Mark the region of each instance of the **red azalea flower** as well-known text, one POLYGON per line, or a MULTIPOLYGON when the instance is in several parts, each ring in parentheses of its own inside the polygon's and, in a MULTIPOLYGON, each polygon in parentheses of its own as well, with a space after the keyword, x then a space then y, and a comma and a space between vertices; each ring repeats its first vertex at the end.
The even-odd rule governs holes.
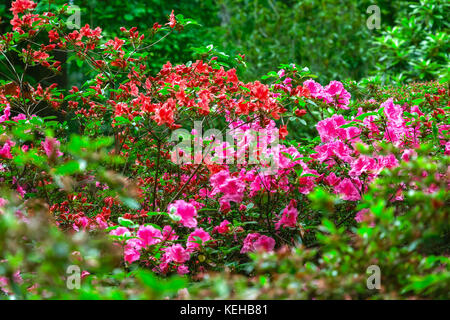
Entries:
POLYGON ((32 1, 28 0, 17 0, 12 3, 12 6, 10 10, 15 15, 17 15, 26 11, 27 10, 31 10, 33 9, 38 5, 32 1))
POLYGON ((280 139, 285 140, 285 139, 288 134, 287 126, 286 125, 282 125, 284 126, 281 126, 279 131, 280 139))

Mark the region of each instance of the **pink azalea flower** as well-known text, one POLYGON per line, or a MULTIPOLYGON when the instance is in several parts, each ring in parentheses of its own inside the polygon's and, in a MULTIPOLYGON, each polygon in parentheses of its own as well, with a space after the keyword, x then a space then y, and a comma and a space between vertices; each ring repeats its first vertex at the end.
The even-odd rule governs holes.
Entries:
POLYGON ((6 199, 0 197, 0 207, 4 207, 8 202, 6 199))
POLYGON ((348 123, 343 117, 344 116, 336 114, 329 118, 322 120, 317 123, 316 128, 318 131, 322 142, 329 142, 334 140, 339 139, 343 141, 347 140, 351 141, 357 139, 361 132, 359 128, 354 127, 344 128, 340 127, 348 123))
POLYGON ((386 127, 384 138, 388 141, 392 142, 396 146, 400 146, 403 140, 410 135, 409 131, 405 125, 405 120, 403 117, 403 111, 402 107, 393 103, 393 99, 391 98, 383 103, 380 107, 385 109, 383 111, 387 119, 387 129, 386 127))
MULTIPOLYGON (((355 220, 359 223, 364 222, 362 221, 370 220, 373 218, 373 214, 371 213, 369 209, 363 209, 359 211, 358 211, 356 215, 355 216, 355 220)), ((374 223, 372 222, 371 221, 370 227, 374 227, 374 223)))
POLYGON ((128 263, 130 264, 140 259, 140 251, 144 245, 140 239, 129 239, 126 244, 124 248, 124 260, 128 263))
POLYGON ((411 113, 416 113, 420 116, 424 115, 424 114, 419 108, 417 105, 415 105, 411 107, 411 113))
POLYGON ((251 252, 254 251, 253 242, 257 239, 259 238, 260 234, 258 233, 249 233, 244 240, 243 245, 243 246, 240 252, 243 253, 251 252))
POLYGON ((282 213, 281 218, 276 224, 275 227, 277 231, 282 225, 284 229, 286 227, 291 227, 295 228, 297 223, 298 211, 296 208, 297 202, 293 199, 291 199, 290 203, 285 207, 282 213))
POLYGON ((177 272, 179 275, 183 275, 189 273, 189 270, 187 266, 185 265, 180 265, 179 267, 178 265, 177 272))
POLYGON ((328 185, 333 186, 334 186, 342 180, 336 176, 334 172, 331 172, 324 180, 328 185))
POLYGON ((219 226, 214 227, 213 232, 216 232, 220 234, 224 234, 230 232, 230 227, 228 226, 232 224, 227 220, 225 220, 221 222, 219 226))
POLYGON ((445 150, 444 154, 446 155, 450 155, 450 142, 449 140, 446 144, 445 142, 445 150))
POLYGON ((348 105, 351 97, 350 92, 346 91, 342 83, 338 81, 332 81, 325 87, 324 91, 325 93, 333 98, 333 101, 334 105, 342 109, 349 109, 348 105))
POLYGON ((412 149, 406 149, 403 153, 401 157, 405 162, 409 162, 411 157, 416 157, 417 155, 417 153, 412 149))
POLYGON ((181 224, 186 227, 191 228, 195 228, 197 225, 197 221, 195 217, 197 216, 197 211, 194 205, 190 204, 183 200, 178 200, 168 206, 168 209, 169 213, 179 216, 181 219, 181 224))
POLYGON ((311 80, 306 80, 303 84, 304 87, 308 88, 312 97, 315 98, 321 98, 323 95, 323 89, 322 85, 321 85, 315 81, 310 79, 311 80))
POLYGON ((128 263, 130 264, 140 259, 140 251, 133 248, 126 248, 124 251, 124 260, 128 263))
POLYGON ((96 221, 100 229, 104 229, 108 228, 108 224, 105 220, 105 219, 100 215, 96 217, 96 221))
POLYGON ((160 242, 161 242, 162 236, 161 231, 158 229, 150 225, 146 226, 140 226, 138 231, 137 234, 138 238, 142 240, 142 244, 145 246, 148 246, 156 244, 160 242))
POLYGON ((254 247, 256 251, 260 251, 269 252, 273 250, 275 245, 275 241, 273 238, 263 235, 262 235, 253 243, 253 247, 254 247))
POLYGON ((292 78, 287 77, 283 82, 283 84, 287 86, 291 86, 292 78))
POLYGON ((23 279, 21 275, 20 270, 16 271, 13 275, 13 279, 15 283, 21 284, 23 283, 23 279))
POLYGON ((380 108, 384 108, 384 113, 389 121, 396 123, 400 122, 400 124, 404 120, 402 116, 403 112, 401 106, 393 104, 393 98, 390 98, 387 100, 382 104, 381 104, 380 108))
POLYGON ((379 165, 389 169, 392 168, 397 167, 399 163, 395 155, 391 154, 390 155, 383 157, 382 156, 378 157, 378 162, 381 164, 379 165))
POLYGON ((361 197, 359 192, 357 188, 355 187, 356 183, 348 178, 344 178, 335 188, 335 192, 342 195, 342 199, 345 200, 355 201, 360 200, 361 197))
POLYGON ((361 155, 358 159, 351 164, 351 170, 349 171, 349 175, 352 176, 359 176, 364 173, 366 172, 370 173, 375 172, 378 168, 377 161, 374 159, 370 157, 363 155, 361 155))
POLYGON ((26 115, 24 114, 20 114, 12 118, 15 122, 18 122, 20 120, 26 120, 26 115))
POLYGON ((193 250, 197 249, 207 241, 211 240, 211 238, 208 232, 204 231, 202 228, 198 228, 188 236, 187 243, 187 248, 191 250, 193 250), (199 243, 198 244, 199 238, 201 243, 199 243))
POLYGON ((21 197, 24 198, 24 197, 26 193, 26 192, 23 186, 22 186, 18 184, 16 190, 21 197))
POLYGON ((243 246, 240 253, 244 253, 256 251, 272 251, 275 245, 275 241, 273 238, 263 235, 258 234, 260 233, 249 233, 245 239, 244 240, 243 246))
POLYGON ((54 154, 56 154, 57 157, 61 157, 63 154, 63 153, 59 151, 60 142, 55 138, 52 138, 46 137, 45 141, 41 142, 42 147, 43 147, 46 154, 49 158, 54 154))
POLYGON ((77 218, 77 219, 73 225, 74 230, 78 232, 80 229, 78 228, 82 227, 82 229, 84 229, 88 226, 89 222, 89 219, 86 217, 79 217, 81 218, 77 218))
POLYGON ((179 238, 176 234, 174 230, 173 230, 171 226, 168 225, 163 228, 162 236, 164 241, 173 241, 178 239, 179 238))
POLYGON ((0 158, 2 157, 8 159, 12 159, 11 149, 15 144, 14 142, 8 139, 4 144, 2 148, 0 148, 0 158))
POLYGON ((190 255, 189 251, 185 249, 182 245, 178 244, 176 244, 171 246, 164 249, 165 253, 164 256, 165 262, 173 262, 178 264, 182 264, 190 259, 190 255))
POLYGON ((213 188, 211 195, 214 196, 219 193, 223 193, 223 196, 219 200, 221 207, 221 212, 228 212, 230 208, 230 202, 238 203, 242 202, 246 185, 242 178, 238 177, 231 177, 227 170, 223 170, 211 176, 210 181, 213 188))
POLYGON ((110 231, 109 234, 111 235, 120 236, 128 234, 129 235, 131 234, 129 230, 125 227, 119 227, 115 229, 110 231))
POLYGON ((301 177, 298 179, 299 185, 298 191, 303 194, 308 194, 313 190, 316 185, 316 179, 318 178, 314 177, 319 175, 317 171, 316 170, 312 170, 307 168, 308 169, 304 169, 303 173, 306 174, 311 174, 316 176, 313 176, 301 177))
POLYGON ((9 294, 9 292, 8 288, 9 282, 8 278, 4 277, 0 277, 0 290, 6 294, 9 294))
POLYGON ((10 108, 11 110, 9 103, 6 108, 3 110, 3 114, 4 115, 0 116, 0 123, 7 121, 8 121, 11 113, 10 112, 10 108))
POLYGON ((351 154, 353 154, 353 150, 340 140, 331 142, 318 146, 314 149, 317 153, 312 154, 311 157, 316 159, 322 163, 323 162, 329 159, 331 159, 335 156, 345 162, 349 162, 349 163, 353 161, 351 154))

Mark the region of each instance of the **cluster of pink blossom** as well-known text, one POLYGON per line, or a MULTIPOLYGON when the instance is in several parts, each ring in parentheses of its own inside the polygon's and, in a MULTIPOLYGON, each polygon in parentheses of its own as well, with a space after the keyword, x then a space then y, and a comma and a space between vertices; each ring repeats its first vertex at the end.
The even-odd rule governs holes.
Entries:
MULTIPOLYGON (((176 222, 187 228, 195 228, 195 230, 189 233, 186 242, 185 247, 178 243, 173 243, 180 239, 175 230, 168 224, 161 229, 155 225, 141 225, 135 228, 119 226, 108 233, 116 238, 115 239, 122 243, 124 252, 124 261, 130 264, 136 261, 153 261, 156 254, 161 256, 160 260, 156 262, 155 271, 163 273, 176 269, 179 274, 184 274, 189 272, 188 268, 184 263, 190 259, 192 253, 201 249, 206 243, 212 239, 209 233, 203 230, 203 228, 197 228, 197 222, 195 218, 197 215, 197 210, 194 205, 183 200, 178 200, 168 206, 169 214, 173 216, 176 222)), ((221 232, 226 232, 227 223, 221 225, 221 232)))
POLYGON ((275 240, 271 237, 257 233, 249 233, 244 240, 243 246, 241 250, 241 253, 253 252, 258 251, 271 251, 274 249, 275 245, 275 240))
POLYGON ((313 80, 307 80, 302 84, 309 90, 312 97, 318 99, 322 100, 328 104, 332 104, 336 107, 342 109, 349 109, 348 104, 349 106, 351 96, 349 92, 345 90, 345 89, 342 83, 338 81, 332 81, 324 88, 318 83, 313 80))

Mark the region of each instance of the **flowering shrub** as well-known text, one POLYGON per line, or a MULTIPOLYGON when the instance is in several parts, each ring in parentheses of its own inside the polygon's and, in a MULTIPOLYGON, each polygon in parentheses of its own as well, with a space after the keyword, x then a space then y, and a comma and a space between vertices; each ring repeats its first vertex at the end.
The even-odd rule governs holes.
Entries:
MULTIPOLYGON (((436 237, 448 237, 448 214, 445 210, 448 182, 449 130, 449 88, 437 82, 412 85, 394 92, 392 88, 372 88, 332 81, 325 85, 316 82, 309 70, 287 65, 255 82, 240 81, 235 69, 222 66, 216 57, 178 65, 167 62, 155 76, 147 71, 148 53, 160 33, 182 28, 189 21, 172 13, 164 26, 157 23, 148 35, 134 28, 121 28, 121 37, 106 39, 99 27, 85 26, 69 33, 64 22, 65 6, 57 12, 37 12, 33 0, 17 0, 12 3, 12 31, 0 36, 1 61, 9 65, 10 79, 3 82, 0 91, 0 180, 2 184, 0 203, 0 221, 16 218, 27 231, 36 212, 52 225, 53 232, 76 248, 76 235, 107 238, 110 246, 97 249, 120 253, 120 259, 110 263, 122 271, 120 281, 139 281, 155 283, 152 272, 161 277, 186 274, 193 280, 201 279, 209 272, 229 271, 235 273, 253 273, 249 255, 272 257, 294 250, 304 252, 306 260, 300 254, 299 270, 317 271, 312 278, 328 275, 333 259, 347 259, 356 241, 355 260, 364 252, 361 246, 371 246, 388 231, 397 236, 403 229, 405 240, 421 239, 422 234, 412 235, 412 223, 429 223, 436 237), (57 74, 65 65, 51 55, 56 50, 71 52, 69 59, 77 59, 90 67, 90 78, 82 87, 62 88, 44 81, 27 82, 27 69, 38 67, 57 74), (419 172, 406 172, 420 152, 432 160, 419 172), (415 192, 432 199, 432 209, 420 216, 421 200, 416 203, 415 192), (325 260, 324 274, 307 259, 325 260), (20 58, 23 69, 11 64, 13 51, 20 58), (390 227, 398 218, 409 227, 395 229, 390 227), (352 98, 352 91, 365 96, 364 101, 352 98), (316 246, 323 246, 322 258, 317 258, 316 246), (52 108, 54 116, 43 116, 46 108, 52 108), (382 193, 376 191, 380 181, 384 181, 382 193), (130 270, 130 280, 122 274, 130 270)), ((8 295, 22 272, 26 275, 17 294, 25 298, 35 275, 21 249, 2 245, 0 276, 3 292, 8 295)), ((394 259, 410 259, 413 249, 405 250, 400 237, 376 246, 375 262, 391 249, 401 251, 394 259)), ((443 257, 432 259, 428 252, 443 254, 449 250, 438 241, 422 253, 431 261, 424 270, 435 268, 437 260, 448 267, 443 257)), ((84 278, 101 282, 113 272, 98 270, 86 263, 84 278)), ((440 284, 433 280, 438 289, 423 290, 408 282, 405 290, 441 295, 440 284)), ((448 273, 433 269, 439 279, 448 279, 448 273)), ((88 259, 89 250, 79 250, 80 260, 88 259)), ((328 296, 322 289, 307 297, 328 296)), ((418 240, 408 248, 428 245, 418 240)), ((335 264, 345 272, 350 269, 347 264, 335 264)), ((44 279, 41 294, 50 282, 44 279)), ((58 262, 67 267, 68 258, 58 262)), ((57 298, 61 292, 47 293, 57 298)), ((398 269, 404 275, 410 270, 398 269)), ((423 229, 427 238, 428 224, 423 229)))
POLYGON ((319 228, 318 241, 317 246, 300 246, 296 248, 282 247, 276 252, 253 255, 251 278, 229 273, 208 276, 191 288, 191 298, 252 299, 394 299, 405 297, 413 299, 422 298, 446 298, 449 279, 448 234, 448 176, 449 159, 428 155, 432 146, 422 145, 417 151, 417 155, 407 161, 403 161, 387 175, 379 178, 371 185, 357 208, 360 214, 355 227, 350 234, 341 222, 334 222, 340 202, 338 198, 320 187, 308 196, 312 204, 321 209, 325 216, 319 228), (381 271, 381 284, 378 291, 366 287, 367 271, 370 266, 378 266, 381 271), (401 201, 392 202, 393 184, 402 184, 408 180, 411 190, 405 194, 401 201), (437 172, 445 172, 447 178, 443 179, 437 172))

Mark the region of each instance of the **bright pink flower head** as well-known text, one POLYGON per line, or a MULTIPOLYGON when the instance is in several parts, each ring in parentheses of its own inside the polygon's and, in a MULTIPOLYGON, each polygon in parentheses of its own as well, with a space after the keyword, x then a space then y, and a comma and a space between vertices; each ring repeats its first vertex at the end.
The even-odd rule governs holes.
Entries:
POLYGON ((96 223, 97 221, 98 226, 100 229, 104 229, 108 228, 108 224, 105 220, 105 219, 102 215, 98 215, 96 218, 96 223))
POLYGON ((260 234, 258 233, 249 233, 244 240, 243 245, 243 246, 240 252, 243 253, 251 252, 254 251, 253 244, 255 240, 259 238, 260 234))
POLYGON ((382 157, 384 156, 380 156, 376 159, 378 159, 379 164, 389 169, 397 167, 399 163, 397 159, 394 154, 389 154, 389 155, 382 157))
POLYGON ((11 149, 15 144, 13 141, 9 140, 7 140, 4 145, 0 148, 0 158, 11 159, 12 159, 11 149))
MULTIPOLYGON (((370 211, 369 209, 363 209, 359 211, 358 211, 355 217, 355 220, 359 223, 360 223, 364 221, 369 221, 373 219, 373 215, 370 211)), ((373 221, 372 221, 369 226, 372 227, 375 225, 373 221)))
POLYGON ((128 263, 130 264, 140 259, 140 251, 133 248, 126 248, 124 251, 124 260, 128 263))
POLYGON ((17 185, 16 191, 17 191, 22 198, 23 198, 26 193, 26 191, 23 186, 19 185, 17 185))
POLYGON ((130 231, 125 227, 119 227, 115 229, 110 231, 109 233, 110 235, 121 236, 127 234, 127 233, 130 234, 130 231))
POLYGON ((181 224, 186 227, 191 228, 195 228, 197 225, 197 221, 195 217, 197 216, 197 211, 194 205, 190 204, 183 200, 178 200, 168 206, 168 209, 169 213, 179 216, 181 219, 181 224))
POLYGON ((0 197, 0 207, 4 207, 8 202, 6 199, 0 197))
POLYGON ((406 149, 403 153, 401 157, 403 161, 409 162, 410 160, 410 158, 418 156, 417 155, 417 153, 412 149, 406 149))
POLYGON ((199 248, 201 244, 202 245, 207 241, 211 240, 211 237, 208 232, 204 231, 202 228, 198 228, 188 236, 187 243, 187 248, 193 250, 199 248))
POLYGON ((403 113, 401 106, 393 104, 393 98, 390 98, 387 100, 382 104, 381 104, 380 108, 384 108, 384 113, 390 122, 397 123, 402 123, 403 121, 402 115, 403 113))
POLYGON ((126 244, 124 248, 124 260, 129 264, 140 259, 140 250, 142 249, 143 245, 142 241, 139 239, 129 239, 126 244))
POLYGON ((176 234, 174 230, 173 230, 171 226, 167 225, 163 228, 162 236, 164 241, 173 241, 178 239, 179 238, 176 234))
POLYGON ((240 253, 244 253, 258 251, 272 251, 274 248, 275 244, 275 240, 273 238, 263 235, 258 234, 260 233, 249 233, 245 239, 244 240, 243 246, 240 253))
POLYGON ((343 141, 348 140, 352 140, 357 139, 361 132, 359 128, 354 127, 344 128, 340 127, 348 123, 342 115, 335 114, 331 118, 327 118, 318 122, 316 126, 322 142, 329 142, 338 139, 343 141))
POLYGON ((342 199, 345 200, 355 201, 360 200, 361 197, 359 192, 357 188, 358 184, 355 181, 357 180, 351 180, 348 178, 344 178, 335 188, 335 192, 342 195, 342 199))
POLYGON ((378 166, 377 161, 373 158, 364 155, 360 155, 360 157, 355 161, 351 164, 351 170, 349 171, 349 175, 352 176, 359 176, 364 173, 375 173, 375 172, 378 168, 378 166))
POLYGON ((351 96, 349 92, 345 90, 345 89, 342 83, 338 81, 331 81, 324 89, 325 93, 332 97, 333 101, 334 104, 338 107, 342 109, 349 109, 348 106, 351 96))
POLYGON ((273 250, 275 246, 275 241, 272 237, 264 236, 266 235, 262 235, 253 243, 253 247, 254 247, 256 251, 260 251, 269 252, 273 250))
POLYGON ((150 225, 146 226, 140 226, 138 231, 137 234, 138 238, 142 240, 143 245, 146 246, 153 245, 158 243, 161 242, 162 236, 161 231, 158 229, 150 225))
POLYGON ((179 267, 178 265, 177 272, 179 275, 183 275, 189 273, 189 270, 187 266, 185 265, 180 265, 179 267))
POLYGON ((176 244, 171 246, 164 249, 165 253, 164 255, 165 261, 166 262, 173 262, 178 264, 182 264, 190 259, 190 255, 189 251, 185 249, 182 245, 178 244, 176 244))
POLYGON ((321 162, 331 159, 335 156, 343 161, 347 162, 351 162, 353 159, 351 155, 353 152, 353 150, 349 148, 346 144, 339 140, 331 142, 315 147, 315 151, 318 153, 313 154, 311 157, 316 159, 321 162))
POLYGON ((11 113, 10 112, 11 108, 9 104, 8 104, 6 108, 3 111, 4 114, 1 116, 0 117, 0 123, 5 122, 3 121, 8 121, 11 113))
POLYGON ((284 229, 286 227, 291 227, 295 228, 297 223, 298 211, 296 208, 297 202, 293 199, 291 199, 290 203, 284 209, 282 213, 281 218, 277 223, 275 227, 277 231, 282 225, 284 229))
POLYGON ((310 93, 313 98, 317 98, 321 97, 323 92, 323 88, 322 85, 313 80, 309 79, 311 80, 306 80, 303 84, 304 87, 308 88, 310 93))
POLYGON ((26 120, 26 115, 21 113, 21 114, 18 115, 12 118, 13 120, 17 122, 17 121, 22 120, 26 120))
POLYGON ((50 157, 54 154, 56 154, 57 157, 59 157, 63 155, 63 153, 59 151, 60 142, 55 138, 52 138, 46 137, 45 141, 41 142, 42 147, 43 147, 45 152, 48 157, 50 157))
POLYGON ((340 178, 336 176, 334 172, 331 172, 324 180, 327 184, 331 186, 335 186, 336 184, 340 182, 340 178))
POLYGON ((224 234, 230 232, 230 227, 228 226, 232 224, 227 220, 225 220, 221 222, 219 226, 214 227, 213 232, 216 232, 220 234, 224 234))

